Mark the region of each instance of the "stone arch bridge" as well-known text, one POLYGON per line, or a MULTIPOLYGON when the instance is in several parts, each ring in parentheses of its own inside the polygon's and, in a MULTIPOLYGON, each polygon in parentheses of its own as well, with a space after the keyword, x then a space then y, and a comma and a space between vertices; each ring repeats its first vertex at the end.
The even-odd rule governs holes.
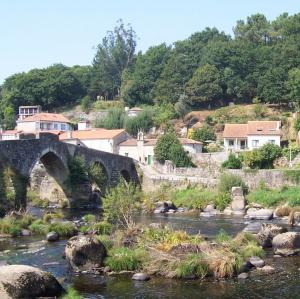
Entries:
MULTIPOLYGON (((108 186, 113 186, 117 184, 121 176, 127 181, 133 181, 138 183, 138 177, 134 162, 131 158, 105 152, 65 143, 59 141, 58 136, 48 133, 40 133, 38 139, 27 139, 0 141, 0 171, 9 167, 13 173, 12 181, 15 191, 15 208, 26 208, 26 203, 27 187, 29 183, 31 172, 37 163, 42 163, 48 174, 54 178, 58 184, 65 190, 64 184, 69 175, 69 162, 75 157, 82 157, 88 167, 96 162, 101 165, 105 171, 108 186)), ((3 191, 0 195, 0 205, 2 196, 3 207, 3 191)))

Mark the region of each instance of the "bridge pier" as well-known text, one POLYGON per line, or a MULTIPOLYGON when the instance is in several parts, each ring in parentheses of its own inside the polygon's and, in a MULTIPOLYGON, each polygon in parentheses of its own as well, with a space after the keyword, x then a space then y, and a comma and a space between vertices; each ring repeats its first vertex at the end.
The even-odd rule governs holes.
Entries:
POLYGON ((16 173, 14 173, 11 178, 15 193, 15 209, 25 211, 26 209, 27 188, 29 182, 29 178, 20 174, 16 173))

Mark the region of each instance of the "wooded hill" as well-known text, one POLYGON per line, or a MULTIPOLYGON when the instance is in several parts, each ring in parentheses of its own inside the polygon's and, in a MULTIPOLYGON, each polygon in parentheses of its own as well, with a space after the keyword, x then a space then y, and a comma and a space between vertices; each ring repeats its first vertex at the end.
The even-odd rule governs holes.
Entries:
POLYGON ((13 75, 6 79, 1 87, 0 116, 4 127, 12 127, 14 114, 19 105, 39 104, 50 110, 60 106, 71 105, 81 102, 87 109, 98 97, 108 100, 123 99, 128 106, 142 105, 173 106, 177 114, 183 116, 188 110, 221 106, 228 102, 249 103, 253 101, 265 103, 291 104, 296 109, 300 102, 300 13, 290 16, 286 12, 271 22, 262 14, 253 15, 244 20, 238 20, 233 30, 234 35, 230 36, 215 28, 209 28, 193 34, 185 40, 178 41, 171 45, 162 44, 151 47, 144 53, 136 53, 136 34, 131 26, 125 26, 121 20, 114 29, 106 35, 98 46, 92 65, 68 67, 58 64, 42 69, 35 69, 28 72, 13 75))

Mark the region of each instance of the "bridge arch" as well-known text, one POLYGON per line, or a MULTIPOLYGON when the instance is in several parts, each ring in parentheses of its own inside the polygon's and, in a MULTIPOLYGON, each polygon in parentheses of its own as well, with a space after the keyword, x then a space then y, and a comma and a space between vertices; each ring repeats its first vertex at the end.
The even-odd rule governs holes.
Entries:
POLYGON ((29 177, 31 178, 29 183, 30 187, 36 191, 41 199, 45 199, 56 202, 63 201, 67 201, 70 196, 70 192, 66 182, 69 176, 69 170, 67 162, 58 154, 54 150, 50 149, 46 149, 41 152, 33 162, 29 169, 29 177))
POLYGON ((103 163, 99 160, 93 160, 89 165, 88 173, 89 177, 93 184, 97 184, 95 185, 100 189, 101 195, 104 195, 106 191, 107 186, 109 181, 109 175, 107 169, 103 163))
POLYGON ((129 171, 125 169, 124 169, 120 171, 120 174, 123 179, 124 179, 127 184, 130 183, 131 179, 131 177, 129 171))

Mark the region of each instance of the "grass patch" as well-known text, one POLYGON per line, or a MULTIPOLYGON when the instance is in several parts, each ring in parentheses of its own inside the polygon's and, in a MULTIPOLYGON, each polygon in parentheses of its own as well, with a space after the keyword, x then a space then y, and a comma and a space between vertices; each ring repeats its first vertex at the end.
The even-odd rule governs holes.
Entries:
POLYGON ((120 247, 118 248, 112 249, 109 253, 109 257, 106 258, 105 263, 106 266, 109 266, 112 271, 116 271, 118 272, 124 270, 133 271, 141 269, 143 261, 144 261, 146 254, 146 252, 140 249, 130 249, 126 247, 120 247))
POLYGON ((175 274, 176 277, 181 278, 204 278, 208 273, 208 266, 207 262, 203 256, 199 254, 189 254, 185 259, 176 263, 175 274))
POLYGON ((218 188, 220 193, 229 193, 230 195, 232 187, 242 187, 243 189, 244 194, 248 192, 248 188, 241 177, 237 175, 226 173, 225 173, 220 176, 220 178, 218 188))
POLYGON ((280 204, 288 204, 288 206, 292 207, 299 206, 300 204, 300 187, 296 186, 294 187, 284 187, 280 190, 276 189, 260 189, 252 192, 247 196, 247 200, 251 203, 251 202, 255 202, 261 204, 266 207, 273 207, 280 204))
POLYGON ((96 222, 96 216, 92 214, 85 214, 87 215, 83 216, 83 220, 88 223, 92 223, 96 222))
POLYGON ((60 298, 62 299, 83 299, 83 298, 79 293, 78 291, 73 288, 71 288, 71 287, 67 289, 67 293, 60 298))

